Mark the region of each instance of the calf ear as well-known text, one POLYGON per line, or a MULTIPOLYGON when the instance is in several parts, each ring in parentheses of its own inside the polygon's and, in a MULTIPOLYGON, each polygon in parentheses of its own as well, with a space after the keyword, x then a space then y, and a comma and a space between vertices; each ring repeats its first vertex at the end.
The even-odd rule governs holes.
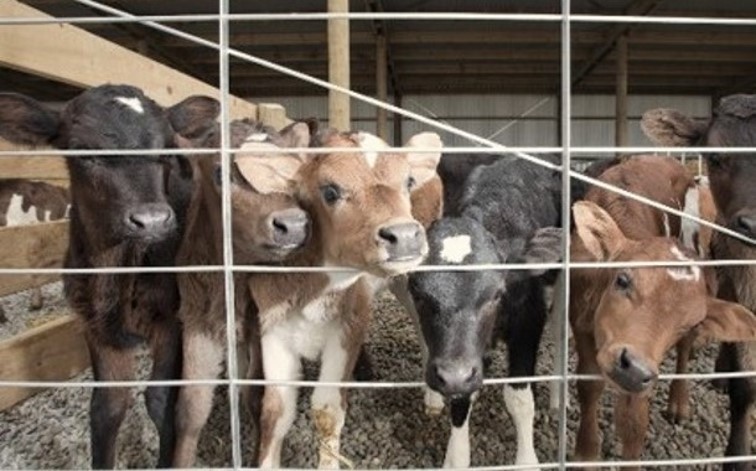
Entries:
POLYGON ((306 122, 300 122, 292 123, 292 124, 282 129, 280 133, 284 147, 293 148, 305 148, 309 146, 311 138, 310 128, 306 122))
POLYGON ((0 137, 17 144, 37 146, 42 145, 54 145, 54 138, 58 135, 60 124, 60 115, 39 102, 27 96, 11 93, 0 93, 0 137))
POLYGON ((303 162, 295 156, 288 154, 280 154, 264 155, 265 149, 277 147, 267 143, 256 143, 251 145, 244 145, 242 149, 251 151, 256 150, 260 152, 252 153, 242 153, 237 155, 234 160, 236 166, 243 177, 256 191, 262 194, 277 193, 293 193, 295 177, 303 162))
POLYGON ((214 128, 218 116, 220 112, 220 105, 218 101, 210 97, 204 96, 190 96, 179 103, 167 109, 166 114, 174 130, 179 134, 188 138, 198 138, 214 128))
POLYGON ((435 177, 437 173, 436 169, 441 157, 441 151, 443 144, 439 135, 431 132, 424 132, 412 136, 407 142, 404 147, 410 148, 407 153, 407 157, 411 168, 411 174, 415 181, 418 187, 435 177), (439 149, 437 152, 412 152, 411 147, 439 149))
POLYGON ((720 342, 740 342, 756 340, 756 316, 749 310, 739 304, 709 297, 707 301, 707 313, 703 321, 693 329, 697 344, 713 341, 720 342))
POLYGON ((598 261, 604 261, 610 259, 621 247, 627 239, 609 214, 597 205, 588 201, 578 201, 573 206, 573 215, 576 231, 578 236, 589 253, 598 261))
MULTIPOLYGON (((555 263, 562 260, 562 229, 557 227, 549 227, 536 230, 532 236, 527 242, 525 248, 521 261, 524 263, 555 263)), ((536 276, 544 274, 547 270, 545 269, 532 269, 529 274, 536 276)))
POLYGON ((690 118, 677 110, 660 108, 651 110, 643 114, 641 122, 641 128, 649 139, 657 145, 668 146, 691 146, 696 144, 704 134, 708 127, 708 122, 698 121, 690 118))

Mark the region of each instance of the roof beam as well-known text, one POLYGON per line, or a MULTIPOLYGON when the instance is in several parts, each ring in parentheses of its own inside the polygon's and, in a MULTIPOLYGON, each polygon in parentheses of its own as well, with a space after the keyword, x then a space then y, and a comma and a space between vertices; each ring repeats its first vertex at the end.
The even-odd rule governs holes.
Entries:
MULTIPOLYGON (((390 35, 386 23, 382 20, 378 19, 374 19, 372 23, 376 39, 381 36, 385 44, 385 54, 389 80, 391 84, 391 88, 396 94, 401 94, 401 90, 399 84, 398 76, 394 62, 391 46, 390 35)), ((373 13, 381 13, 385 11, 381 0, 364 0, 369 11, 373 13)))
MULTIPOLYGON (((623 24, 619 24, 611 27, 604 43, 595 48, 588 60, 583 63, 578 69, 577 73, 573 75, 571 83, 573 87, 580 83, 614 48, 618 38, 624 34, 627 34, 632 25, 623 24)), ((624 15, 647 15, 653 11, 663 0, 636 0, 624 10, 624 15)))

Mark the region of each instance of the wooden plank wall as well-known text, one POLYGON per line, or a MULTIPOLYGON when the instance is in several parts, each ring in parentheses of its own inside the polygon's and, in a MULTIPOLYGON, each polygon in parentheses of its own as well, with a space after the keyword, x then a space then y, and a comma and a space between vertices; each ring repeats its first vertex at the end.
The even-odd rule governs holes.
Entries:
MULTIPOLYGON (((24 226, 17 226, 0 228, 0 265, 4 268, 44 268, 61 267, 68 244, 68 221, 57 221, 24 226)), ((59 279, 59 275, 1 275, 0 280, 0 297, 59 279)))

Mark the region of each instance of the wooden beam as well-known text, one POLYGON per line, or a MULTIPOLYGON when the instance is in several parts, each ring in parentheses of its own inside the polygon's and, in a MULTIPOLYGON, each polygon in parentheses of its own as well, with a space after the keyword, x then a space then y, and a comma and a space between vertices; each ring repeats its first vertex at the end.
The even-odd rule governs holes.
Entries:
MULTIPOLYGON (((571 83, 573 87, 581 82, 596 66, 601 61, 611 52, 618 37, 630 31, 631 25, 621 24, 612 26, 604 43, 595 48, 589 59, 582 64, 573 75, 571 79, 571 83)), ((652 12, 663 0, 635 0, 623 11, 627 15, 646 15, 652 12)))
MULTIPOLYGON (((385 35, 378 35, 376 38, 376 67, 375 71, 376 81, 376 99, 383 101, 387 101, 388 75, 387 50, 386 45, 386 39, 385 35)), ((376 107, 376 134, 386 142, 388 138, 387 117, 387 112, 384 108, 376 107)))
MULTIPOLYGON (((21 178, 41 180, 55 180, 68 181, 68 172, 63 157, 54 155, 55 151, 51 149, 51 155, 38 156, 0 157, 0 175, 4 178, 21 178)), ((0 151, 26 150, 31 148, 13 144, 0 138, 0 151)))
MULTIPOLYGON (((40 24, 36 25, 4 26, 0 29, 0 64, 18 70, 83 88, 109 83, 127 83, 141 88, 151 97, 164 106, 171 105, 193 94, 209 95, 218 98, 220 94, 216 88, 164 65, 146 58, 136 53, 75 26, 64 24, 40 24)), ((0 3, 0 17, 50 17, 44 13, 15 0, 5 0, 0 3)), ((256 117, 255 105, 235 97, 229 97, 231 116, 235 118, 256 117)))
MULTIPOLYGON (((0 343, 0 380, 35 381, 65 381, 80 373, 90 365, 89 353, 82 333, 83 327, 78 317, 68 313, 0 343)), ((44 388, 16 388, 2 387, 0 391, 0 412, 37 393, 44 391, 44 388)))
MULTIPOLYGON (((350 88, 350 54, 349 19, 328 19, 328 26, 329 82, 344 88, 350 88)), ((329 126, 344 131, 351 129, 350 97, 342 92, 329 90, 329 126)), ((349 13, 349 0, 328 0, 328 13, 349 13)))
MULTIPOLYGON (((68 221, 58 221, 54 222, 0 228, 0 265, 4 268, 50 268, 62 266, 68 244, 68 221)), ((0 279, 0 297, 59 279, 59 275, 2 275, 0 279)))
POLYGON ((615 104, 615 146, 628 146, 627 120, 628 96, 628 62, 627 55, 628 51, 627 40, 627 36, 623 34, 617 38, 616 47, 616 81, 615 104))
POLYGON ((262 123, 271 126, 277 130, 279 130, 286 126, 291 121, 286 118, 286 111, 284 107, 278 104, 266 103, 258 103, 258 113, 257 120, 262 123))

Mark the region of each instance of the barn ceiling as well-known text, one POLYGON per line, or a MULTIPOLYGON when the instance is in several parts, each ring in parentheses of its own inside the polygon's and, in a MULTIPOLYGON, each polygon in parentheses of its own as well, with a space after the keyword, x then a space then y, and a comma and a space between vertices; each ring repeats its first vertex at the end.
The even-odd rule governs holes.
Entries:
MULTIPOLYGON (((390 93, 554 93, 560 89, 560 22, 493 21, 355 20, 351 21, 351 88, 370 94, 375 92, 375 56, 377 35, 385 35, 388 43, 390 93)), ((754 27, 585 23, 574 23, 571 44, 573 93, 612 93, 615 86, 615 39, 622 34, 628 35, 629 93, 690 94, 720 95, 735 92, 756 92, 756 31, 754 27)), ((230 27, 230 46, 326 80, 328 71, 326 21, 233 21, 230 27)), ((159 60, 211 84, 218 84, 218 53, 138 24, 90 24, 81 26, 98 35, 159 60)), ((756 1, 746 0, 572 0, 572 13, 733 18, 756 18, 756 1)), ((559 0, 350 0, 351 11, 426 12, 560 13, 559 0)), ((231 93, 245 97, 323 94, 323 90, 293 78, 233 59, 230 68, 231 93)), ((216 13, 218 0, 123 0, 101 2, 140 15, 216 13)), ((68 98, 76 90, 0 67, 1 87, 33 94, 52 100, 68 98)), ((323 12, 326 7, 326 0, 231 1, 232 13, 295 12, 323 12)), ((29 5, 56 16, 93 16, 101 14, 69 0, 25 0, 29 5)), ((176 28, 218 42, 217 20, 197 23, 170 23, 176 28)))

